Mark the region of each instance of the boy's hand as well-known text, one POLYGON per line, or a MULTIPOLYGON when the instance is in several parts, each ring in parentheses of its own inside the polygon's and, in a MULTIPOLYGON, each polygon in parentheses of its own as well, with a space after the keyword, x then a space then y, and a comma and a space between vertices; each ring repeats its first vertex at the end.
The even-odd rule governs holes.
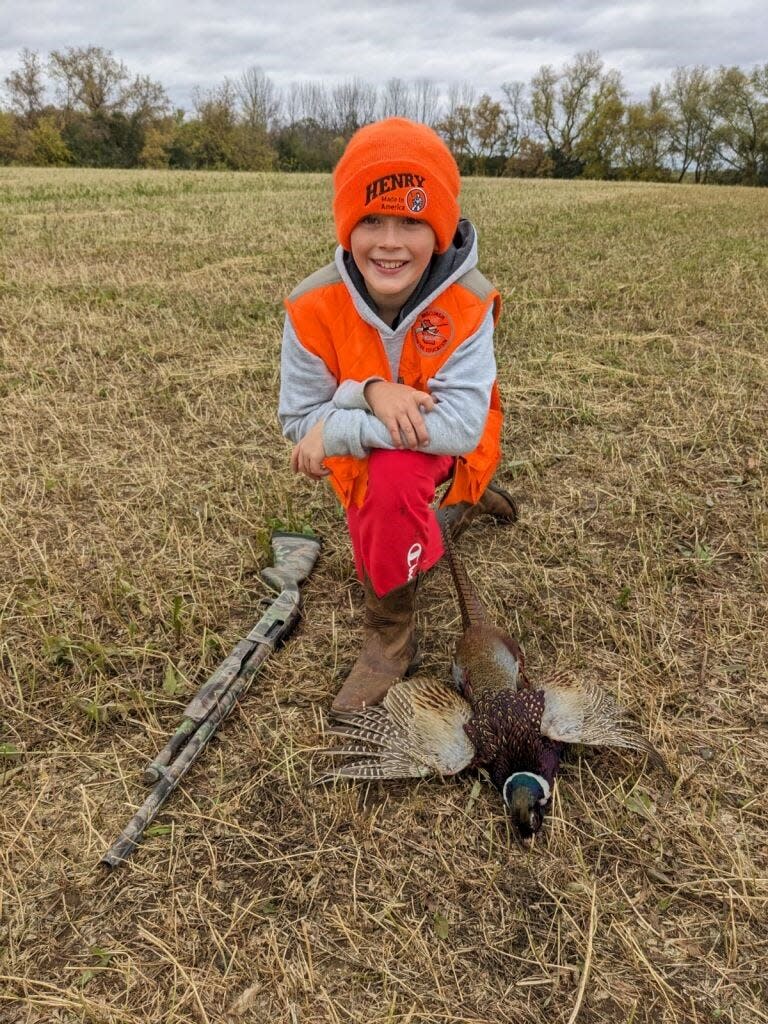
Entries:
POLYGON ((388 429, 396 448, 416 449, 427 444, 429 437, 422 413, 435 409, 436 402, 428 392, 420 391, 407 385, 384 381, 374 381, 366 385, 364 392, 366 399, 374 414, 388 429))
POLYGON ((291 457, 291 467, 294 472, 304 474, 314 480, 319 480, 329 475, 330 471, 322 464, 326 456, 323 440, 323 422, 321 421, 312 427, 293 449, 291 457))

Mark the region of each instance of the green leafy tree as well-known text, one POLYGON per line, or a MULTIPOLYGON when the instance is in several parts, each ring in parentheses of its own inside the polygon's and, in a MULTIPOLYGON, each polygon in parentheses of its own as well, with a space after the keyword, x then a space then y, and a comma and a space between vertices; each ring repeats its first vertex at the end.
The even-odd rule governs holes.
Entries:
POLYGON ((510 156, 506 163, 504 172, 507 176, 533 178, 553 177, 555 166, 548 147, 542 142, 526 136, 520 139, 515 153, 510 156))
POLYGON ((714 161, 715 153, 715 130, 717 123, 717 113, 714 101, 712 72, 702 66, 676 68, 664 91, 664 97, 670 113, 670 149, 678 174, 678 181, 683 181, 687 174, 692 172, 696 182, 705 181, 714 161))
POLYGON ((43 115, 38 118, 34 126, 26 133, 25 144, 25 152, 28 156, 28 162, 38 166, 64 166, 72 163, 72 155, 65 142, 55 118, 49 115, 43 115))
POLYGON ((281 128, 271 137, 277 153, 277 165, 281 170, 300 171, 328 171, 332 169, 344 149, 345 139, 312 118, 304 118, 281 128))
POLYGON ((52 50, 49 59, 49 71, 58 86, 59 94, 63 100, 66 109, 104 115, 122 108, 125 100, 129 79, 128 71, 123 62, 115 59, 112 52, 96 46, 70 47, 63 51, 52 50))
POLYGON ((180 169, 196 169, 199 165, 198 160, 202 145, 203 128, 199 120, 185 121, 183 111, 179 110, 174 116, 173 128, 170 145, 168 151, 168 162, 170 167, 180 169))
POLYGON ((443 137, 454 155, 463 174, 497 175, 506 173, 508 159, 518 146, 517 122, 513 121, 504 105, 486 93, 475 99, 474 91, 469 88, 455 88, 449 96, 449 105, 445 116, 436 124, 436 128, 443 137))
POLYGON ((714 148, 719 158, 734 171, 739 182, 750 185, 768 184, 768 63, 748 73, 737 67, 721 68, 713 81, 713 105, 718 115, 718 124, 714 134, 714 148))
POLYGON ((467 174, 472 172, 474 154, 472 138, 473 124, 472 107, 467 104, 461 104, 456 106, 437 123, 436 130, 443 136, 457 163, 462 174, 467 174))
POLYGON ((64 122, 61 135, 77 166, 108 167, 132 167, 138 165, 138 158, 144 144, 144 133, 139 125, 120 111, 104 112, 91 115, 87 113, 70 111, 64 122))
POLYGON ((147 76, 137 75, 132 80, 125 64, 114 57, 112 52, 96 46, 86 46, 51 51, 48 66, 63 105, 61 116, 63 120, 62 137, 76 164, 102 167, 126 167, 137 166, 145 146, 145 135, 150 126, 166 117, 170 105, 164 87, 147 76))
POLYGON ((647 102, 632 103, 626 106, 621 136, 620 155, 624 176, 636 180, 656 181, 669 179, 670 173, 668 162, 671 143, 670 133, 672 118, 659 85, 652 87, 647 102))
POLYGON ((511 126, 501 102, 493 101, 489 94, 483 94, 472 110, 472 136, 474 140, 474 172, 480 174, 501 173, 510 150, 511 134, 511 126))
POLYGON ((548 144, 557 177, 576 177, 588 168, 590 173, 607 173, 618 146, 618 128, 622 113, 622 93, 620 76, 614 71, 605 72, 598 52, 589 51, 578 55, 558 73, 552 66, 543 66, 532 79, 530 113, 535 128, 548 144))
POLYGON ((235 138, 235 129, 237 124, 236 91, 231 81, 226 78, 222 84, 207 91, 196 90, 193 96, 197 117, 198 127, 195 146, 193 150, 194 165, 201 168, 234 169, 237 165, 235 138))
POLYGON ((591 178, 615 178, 615 166, 621 143, 622 125, 625 108, 621 79, 617 71, 609 71, 598 79, 589 99, 587 114, 580 136, 575 145, 575 155, 584 164, 583 176, 591 178))
POLYGON ((143 128, 155 123, 163 121, 169 115, 171 104, 165 88, 159 83, 147 76, 137 75, 121 95, 118 109, 125 113, 135 123, 143 128))
POLYGON ((169 166, 171 150, 173 145, 176 126, 175 120, 169 117, 162 120, 153 121, 144 132, 142 149, 139 154, 138 161, 140 166, 150 168, 163 168, 169 166))
POLYGON ((20 139, 21 134, 17 118, 12 113, 0 110, 0 165, 7 165, 12 163, 18 158, 20 139))
POLYGON ((256 171, 270 170, 275 167, 277 155, 271 144, 267 132, 258 126, 242 122, 235 126, 232 136, 232 153, 236 169, 256 171))

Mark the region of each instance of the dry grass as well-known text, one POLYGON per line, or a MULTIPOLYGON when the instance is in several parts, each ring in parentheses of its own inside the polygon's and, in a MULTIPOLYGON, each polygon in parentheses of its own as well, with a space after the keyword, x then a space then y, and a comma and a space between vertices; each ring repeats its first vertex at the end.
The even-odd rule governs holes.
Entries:
MULTIPOLYGON (((464 207, 480 228, 484 268, 507 299, 497 350, 507 415, 503 478, 526 502, 519 528, 474 527, 461 547, 495 614, 523 636, 532 673, 568 666, 617 690, 680 773, 674 788, 620 753, 590 752, 565 764, 546 831, 530 854, 510 840, 496 795, 472 782, 309 789, 313 749, 322 742, 322 711, 354 649, 359 601, 340 513, 327 491, 291 477, 275 417, 282 294, 333 252, 326 177, 0 169, 0 809, 0 1022, 163 1024, 234 1022, 441 1024, 768 1021, 768 831, 760 800, 767 787, 766 547, 768 191, 587 183, 468 182, 464 207), (107 876, 97 860, 142 797, 138 774, 207 672, 257 616, 268 529, 275 520, 295 529, 308 522, 325 538, 323 555, 306 589, 306 620, 284 651, 273 658, 130 863, 107 876)), ((444 672, 458 617, 441 569, 423 587, 427 666, 444 672)))

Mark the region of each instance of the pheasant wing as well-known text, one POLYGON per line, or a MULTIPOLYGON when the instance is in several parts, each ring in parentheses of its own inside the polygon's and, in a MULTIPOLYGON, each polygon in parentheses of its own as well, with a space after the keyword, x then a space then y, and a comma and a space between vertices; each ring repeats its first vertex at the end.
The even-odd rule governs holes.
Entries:
POLYGON ((475 749, 463 727, 474 717, 470 704, 448 684, 433 678, 402 681, 391 688, 384 700, 384 705, 394 722, 407 734, 410 749, 416 752, 419 760, 441 775, 454 775, 467 767, 474 758, 475 749))
POLYGON ((637 727, 628 717, 626 712, 611 695, 592 682, 582 681, 567 673, 559 673, 543 683, 534 683, 533 687, 543 692, 545 701, 540 728, 542 734, 555 741, 620 747, 642 751, 658 766, 666 768, 665 761, 648 740, 637 731, 637 727))
POLYGON ((324 751, 331 756, 352 755, 354 759, 336 766, 319 781, 341 778, 363 779, 414 778, 456 774, 472 762, 475 750, 463 727, 473 716, 469 704, 450 686, 436 679, 421 678, 398 682, 389 691, 380 705, 357 712, 336 714, 329 734, 345 738, 345 747, 324 751))

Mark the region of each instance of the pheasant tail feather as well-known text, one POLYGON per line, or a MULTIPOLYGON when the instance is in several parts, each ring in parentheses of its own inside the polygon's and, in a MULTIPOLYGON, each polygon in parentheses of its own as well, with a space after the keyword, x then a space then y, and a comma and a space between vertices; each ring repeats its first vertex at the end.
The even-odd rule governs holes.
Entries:
POLYGON ((488 614, 479 596, 455 550, 448 529, 442 528, 442 534, 446 559, 455 585, 462 617, 462 624, 465 631, 472 625, 484 625, 489 623, 488 614))

